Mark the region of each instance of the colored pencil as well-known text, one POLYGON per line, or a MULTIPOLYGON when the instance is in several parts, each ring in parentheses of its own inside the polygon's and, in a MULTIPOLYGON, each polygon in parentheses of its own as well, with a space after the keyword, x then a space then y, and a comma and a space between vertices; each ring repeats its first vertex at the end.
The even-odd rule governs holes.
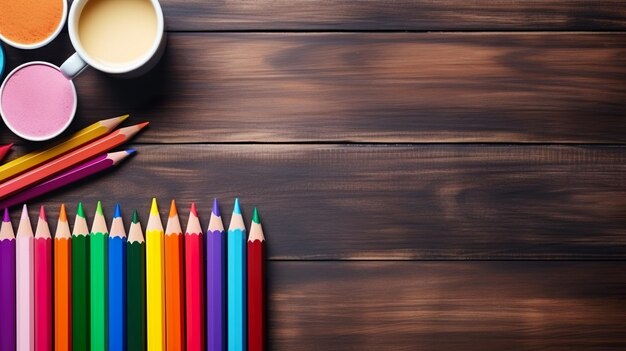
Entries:
POLYGON ((63 203, 60 209, 54 240, 54 332, 55 350, 71 350, 71 308, 72 310, 71 299, 72 294, 71 287, 71 248, 72 242, 70 229, 65 206, 63 203))
POLYGON ((198 216, 195 203, 192 203, 185 234, 185 260, 186 324, 186 351, 205 351, 205 340, 204 313, 205 309, 204 298, 204 271, 203 266, 204 262, 202 238, 203 240, 203 235, 198 216))
POLYGON ((35 198, 67 185, 75 183, 92 175, 103 172, 117 165, 123 160, 136 151, 133 148, 128 150, 103 154, 95 158, 70 169, 43 182, 12 195, 0 201, 0 208, 5 207, 11 207, 15 205, 25 203, 35 198))
POLYGON ((24 351, 33 351, 35 346, 34 342, 34 239, 33 232, 26 205, 24 205, 16 236, 16 322, 17 350, 24 351))
POLYGON ((108 284, 109 288, 108 295, 109 317, 109 350, 114 351, 122 351, 126 350, 126 252, 127 240, 121 213, 120 205, 118 203, 116 206, 109 237, 108 258, 108 284))
POLYGON ((45 150, 34 151, 5 164, 0 167, 0 182, 19 174, 55 158, 109 133, 128 117, 128 114, 123 116, 117 117, 99 121, 77 132, 58 144, 45 150))
POLYGON ((8 152, 13 145, 14 144, 6 144, 8 145, 4 145, 0 146, 0 162, 8 152))
POLYGON ((72 255, 72 350, 89 350, 89 284, 89 232, 83 206, 79 201, 72 234, 72 246, 71 244, 72 255))
POLYGON ((148 122, 143 123, 119 129, 110 134, 57 158, 39 166, 5 182, 0 183, 0 199, 42 181, 51 176, 107 151, 126 142, 133 136, 148 124, 148 122))
POLYGON ((235 199, 234 207, 228 231, 227 242, 227 255, 228 309, 228 351, 243 351, 246 347, 246 271, 246 231, 240 207, 239 200, 235 199))
POLYGON ((258 211, 255 207, 250 228, 250 233, 247 244, 248 306, 248 351, 265 351, 265 266, 265 239, 259 217, 258 211))
POLYGON ((164 242, 165 286, 166 326, 166 350, 184 350, 184 306, 183 257, 183 236, 175 201, 172 199, 165 232, 164 242))
POLYGON ((156 199, 153 199, 146 229, 146 279, 147 301, 147 351, 162 351, 166 349, 165 336, 165 292, 164 281, 165 277, 164 272, 164 232, 158 209, 156 199))
POLYGON ((146 259, 146 251, 145 242, 138 216, 137 211, 134 210, 133 216, 128 235, 127 250, 127 345, 127 349, 133 351, 146 351, 146 273, 145 269, 146 259))
POLYGON ((207 329, 206 333, 207 351, 221 351, 225 350, 226 344, 226 296, 225 292, 226 286, 226 264, 225 260, 226 256, 226 240, 224 228, 219 207, 218 200, 214 198, 212 211, 205 240, 206 244, 206 293, 207 297, 206 310, 207 329))
POLYGON ((52 253, 52 239, 45 212, 44 206, 41 206, 40 213, 35 232, 34 247, 34 274, 35 300, 34 304, 35 320, 35 349, 38 351, 52 351, 52 325, 52 313, 53 309, 52 302, 52 295, 53 291, 52 280, 52 270, 53 266, 52 253))
POLYGON ((0 321, 0 350, 15 350, 16 346, 16 330, 15 326, 16 318, 16 300, 15 296, 16 292, 15 280, 16 278, 16 245, 14 231, 10 219, 8 209, 5 208, 2 223, 0 226, 0 321))
POLYGON ((108 287, 108 268, 107 264, 108 250, 108 229, 104 216, 101 202, 98 201, 91 232, 89 237, 90 241, 89 259, 90 265, 90 333, 91 351, 104 351, 108 350, 108 301, 107 297, 108 287))

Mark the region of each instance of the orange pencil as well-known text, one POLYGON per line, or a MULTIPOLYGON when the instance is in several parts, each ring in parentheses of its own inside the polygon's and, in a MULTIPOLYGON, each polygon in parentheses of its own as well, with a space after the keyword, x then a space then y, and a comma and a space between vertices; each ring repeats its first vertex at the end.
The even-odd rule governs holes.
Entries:
POLYGON ((34 277, 35 297, 34 301, 35 323, 35 350, 40 351, 52 351, 52 265, 52 240, 48 224, 46 218, 44 207, 41 205, 40 214, 35 233, 34 248, 34 277))
POLYGON ((185 306, 183 292, 183 238, 182 231, 174 199, 172 200, 168 219, 165 232, 165 255, 164 259, 165 263, 165 278, 166 334, 166 340, 167 350, 184 350, 184 310, 185 306))
POLYGON ((22 174, 12 179, 6 181, 0 184, 0 199, 9 195, 41 181, 51 176, 75 165, 107 151, 126 142, 133 136, 148 124, 148 122, 143 123, 119 129, 110 134, 80 148, 22 174))
POLYGON ((71 233, 67 218, 66 209, 63 203, 60 210, 58 222, 54 239, 54 312, 55 350, 71 350, 71 250, 71 233))

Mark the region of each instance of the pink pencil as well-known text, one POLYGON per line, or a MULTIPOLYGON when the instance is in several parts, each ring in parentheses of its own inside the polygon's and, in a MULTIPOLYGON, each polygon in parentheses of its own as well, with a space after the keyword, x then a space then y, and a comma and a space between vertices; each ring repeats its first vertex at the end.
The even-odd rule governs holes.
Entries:
POLYGON ((4 145, 0 146, 0 162, 8 152, 13 145, 14 144, 7 144, 9 145, 4 145))
POLYGON ((33 232, 28 213, 27 206, 24 205, 16 236, 16 322, 17 350, 24 351, 34 351, 34 286, 33 263, 34 241, 33 232))
POLYGON ((52 240, 44 209, 41 205, 40 213, 35 233, 34 248, 34 276, 35 298, 34 302, 35 322, 35 349, 38 351, 52 351, 52 269, 53 265, 52 256, 52 240))

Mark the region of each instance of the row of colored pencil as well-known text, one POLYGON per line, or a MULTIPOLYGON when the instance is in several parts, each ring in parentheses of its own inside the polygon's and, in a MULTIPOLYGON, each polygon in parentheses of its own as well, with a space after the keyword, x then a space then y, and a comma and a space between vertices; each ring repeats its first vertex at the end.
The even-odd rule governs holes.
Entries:
MULTIPOLYGON (((97 122, 77 132, 58 144, 48 149, 32 152, 0 166, 0 208, 8 208, 26 202, 51 191, 104 171, 116 165, 135 151, 131 149, 119 152, 108 152, 112 149, 126 142, 147 125, 147 122, 115 130, 116 127, 126 119, 127 115, 97 122)), ((0 148, 0 161, 8 149, 9 145, 0 148)))
POLYGON ((182 232, 175 201, 171 203, 167 224, 164 231, 156 202, 153 198, 146 230, 145 240, 136 209, 127 236, 119 205, 116 206, 109 232, 101 203, 98 203, 92 226, 89 231, 83 205, 78 204, 73 230, 69 226, 65 205, 61 206, 55 236, 51 236, 44 209, 42 206, 34 235, 25 204, 15 236, 7 208, 0 229, 0 350, 127 350, 131 351, 152 350, 264 350, 265 322, 264 236, 256 207, 250 227, 250 234, 247 238, 239 201, 235 201, 228 234, 224 229, 218 203, 215 199, 207 232, 203 235, 195 204, 191 205, 186 231, 182 232))

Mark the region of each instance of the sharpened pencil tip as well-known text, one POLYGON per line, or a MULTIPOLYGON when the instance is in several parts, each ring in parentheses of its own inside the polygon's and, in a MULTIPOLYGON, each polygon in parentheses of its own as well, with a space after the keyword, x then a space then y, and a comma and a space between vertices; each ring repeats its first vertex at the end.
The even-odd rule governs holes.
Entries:
POLYGON ((136 209, 134 209, 132 219, 132 223, 136 223, 135 224, 139 222, 138 215, 138 213, 136 209))
POLYGON ((169 213, 168 217, 172 217, 178 214, 177 211, 176 204, 174 199, 171 200, 171 201, 169 213))
POLYGON ((138 129, 142 129, 148 125, 149 125, 149 122, 144 122, 136 125, 140 128, 138 129))
POLYGON ((198 217, 196 206, 195 202, 192 202, 190 209, 190 211, 194 216, 198 217))
POLYGON ((256 223, 260 223, 259 214, 257 208, 255 207, 253 211, 253 216, 252 221, 256 223))
POLYGON ((43 205, 40 207, 40 211, 39 215, 41 220, 46 221, 46 217, 45 208, 43 205))
POLYGON ((6 208, 4 209, 3 222, 10 222, 10 218, 8 208, 6 208))
POLYGON ((121 212, 121 208, 119 203, 117 203, 115 207, 114 218, 118 218, 122 217, 121 212))
POLYGON ((130 149, 125 150, 127 154, 131 155, 135 153, 136 153, 136 149, 132 148, 128 148, 130 149))
POLYGON ((98 201, 97 204, 96 214, 103 215, 104 215, 102 207, 102 205, 101 201, 98 201))
POLYGON ((159 215, 159 212, 157 204, 157 199, 153 197, 151 207, 150 214, 155 215, 159 215))
POLYGON ((241 210, 239 200, 238 198, 235 198, 235 201, 233 210, 233 214, 241 214, 241 210))
POLYGON ((59 215, 60 220, 66 222, 67 222, 67 217, 66 208, 64 204, 61 204, 59 215))
POLYGON ((21 219, 29 219, 28 213, 28 209, 26 203, 25 205, 24 203, 22 212, 21 217, 21 219))
POLYGON ((83 203, 81 202, 79 202, 77 208, 77 216, 84 218, 86 218, 84 210, 83 203))
POLYGON ((126 115, 119 116, 118 118, 120 122, 122 122, 131 116, 128 114, 124 114, 126 115))
POLYGON ((216 198, 214 198, 212 211, 215 216, 220 217, 221 217, 221 212, 220 214, 218 199, 216 198))

